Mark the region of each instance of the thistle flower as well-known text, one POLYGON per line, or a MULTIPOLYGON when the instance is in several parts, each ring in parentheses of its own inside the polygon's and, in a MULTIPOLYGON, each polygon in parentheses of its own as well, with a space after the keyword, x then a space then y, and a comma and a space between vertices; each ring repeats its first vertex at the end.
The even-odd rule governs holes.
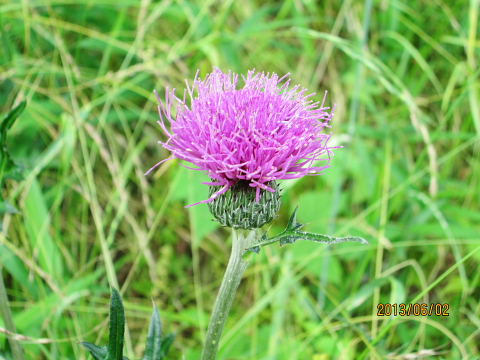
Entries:
POLYGON ((160 126, 168 138, 166 142, 160 142, 164 148, 171 152, 171 156, 152 167, 147 174, 165 161, 175 158, 181 159, 194 165, 185 167, 207 173, 213 181, 204 183, 210 186, 210 197, 191 206, 207 202, 211 212, 221 224, 232 227, 232 246, 229 261, 212 312, 201 357, 202 360, 215 360, 222 332, 236 292, 248 264, 243 256, 249 252, 258 252, 262 247, 275 243, 282 245, 291 244, 299 240, 307 240, 325 244, 334 244, 349 241, 366 242, 363 238, 351 236, 342 238, 302 231, 303 224, 297 221, 296 210, 292 213, 285 230, 273 237, 256 230, 273 219, 280 207, 280 190, 277 181, 321 174, 329 165, 333 147, 328 146, 330 135, 323 133, 333 117, 333 110, 325 106, 325 96, 322 103, 312 100, 314 94, 299 86, 291 86, 288 75, 282 76, 252 71, 241 77, 243 85, 239 85, 239 75, 216 69, 202 80, 196 75, 191 87, 188 83, 182 99, 175 96, 175 89, 167 90, 164 104, 156 92, 159 103, 160 126), (237 228, 252 230, 248 232, 234 230, 237 228))
POLYGON ((167 142, 160 142, 172 155, 168 158, 159 162, 146 173, 149 173, 165 161, 175 158, 182 159, 196 166, 187 168, 206 172, 213 181, 204 183, 212 187, 211 196, 207 199, 186 207, 206 203, 212 204, 215 200, 232 188, 247 187, 255 191, 254 200, 258 203, 262 196, 262 191, 278 194, 277 180, 301 178, 306 175, 318 175, 329 166, 332 147, 327 146, 330 135, 323 133, 324 128, 328 127, 334 111, 324 106, 325 96, 321 104, 311 99, 315 93, 307 94, 307 90, 297 85, 292 87, 287 74, 281 78, 275 74, 251 71, 242 77, 243 86, 239 86, 239 75, 231 72, 225 73, 216 69, 202 80, 197 75, 191 88, 188 83, 182 100, 175 96, 175 89, 167 89, 165 104, 157 97, 159 102, 160 126, 168 138, 167 142), (166 120, 171 124, 167 129, 166 120))

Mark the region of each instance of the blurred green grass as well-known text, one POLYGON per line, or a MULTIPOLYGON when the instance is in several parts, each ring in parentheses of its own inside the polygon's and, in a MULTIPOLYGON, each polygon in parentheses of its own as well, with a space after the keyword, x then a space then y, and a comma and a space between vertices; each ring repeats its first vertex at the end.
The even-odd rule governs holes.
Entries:
MULTIPOLYGON (((356 1, 222 1, 40 0, 0 1, 0 109, 2 114, 24 98, 29 104, 13 128, 8 140, 10 152, 25 169, 24 182, 9 182, 3 196, 21 212, 4 216, 0 244, 0 256, 17 332, 29 338, 21 342, 28 359, 88 359, 78 342, 82 340, 106 342, 109 286, 119 286, 124 296, 128 322, 127 355, 139 359, 153 300, 158 304, 166 328, 177 333, 170 358, 198 359, 210 309, 219 285, 229 249, 228 232, 213 222, 204 204, 187 210, 183 206, 207 197, 202 175, 181 168, 178 162, 167 162, 152 176, 145 178, 142 173, 168 154, 156 144, 160 137, 152 89, 184 88, 184 79, 192 79, 198 68, 203 76, 215 66, 243 73, 250 68, 282 74, 290 72, 295 81, 321 95, 328 89, 330 103, 335 103, 334 140, 346 147, 336 152, 332 167, 322 176, 284 183, 284 204, 271 232, 281 229, 293 208, 299 203, 299 218, 312 231, 361 235, 370 240, 370 246, 344 244, 329 249, 302 242, 286 248, 268 247, 256 256, 242 284, 223 338, 220 359, 405 359, 423 355, 441 359, 476 359, 480 357, 480 253, 479 70, 478 1, 356 1), (450 317, 377 318, 376 304, 411 302, 450 303, 450 317)), ((0 333, 0 359, 8 352, 6 337, 0 333)))

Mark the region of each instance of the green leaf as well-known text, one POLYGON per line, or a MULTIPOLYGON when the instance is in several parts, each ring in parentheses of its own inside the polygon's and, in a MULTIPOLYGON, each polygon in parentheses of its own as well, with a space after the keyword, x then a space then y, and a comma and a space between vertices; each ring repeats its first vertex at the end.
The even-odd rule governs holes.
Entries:
POLYGON ((331 245, 346 242, 359 242, 363 244, 368 244, 368 241, 360 237, 353 236, 341 237, 336 237, 324 234, 317 234, 308 232, 300 231, 303 225, 297 221, 297 216, 298 206, 291 215, 285 230, 279 234, 269 239, 265 233, 258 242, 251 244, 254 245, 245 250, 258 253, 261 247, 271 244, 275 242, 279 242, 281 246, 284 245, 293 243, 299 240, 307 240, 319 243, 331 245))
POLYGON ((7 149, 5 140, 0 140, 0 188, 3 184, 4 179, 11 178, 18 181, 22 179, 21 174, 21 170, 17 168, 17 165, 13 161, 10 156, 7 149))
POLYGON ((0 135, 2 136, 7 133, 6 132, 7 130, 11 128, 13 124, 16 120, 21 114, 24 110, 26 106, 26 101, 22 101, 22 102, 10 111, 2 120, 0 124, 0 135))
POLYGON ((163 338, 162 343, 162 350, 161 355, 162 355, 160 359, 164 359, 168 353, 173 342, 175 338, 175 334, 169 334, 163 338))
POLYGON ((60 238, 54 238, 51 228, 52 215, 49 208, 50 207, 41 185, 38 179, 33 179, 24 199, 23 210, 23 223, 29 240, 30 246, 36 250, 36 259, 43 269, 47 270, 50 275, 58 283, 62 283, 65 278, 65 274, 64 257, 59 247, 60 238))
MULTIPOLYGON (((88 342, 80 343, 89 350, 95 360, 129 360, 123 354, 124 333, 125 323, 125 313, 121 297, 118 291, 114 288, 112 288, 110 307, 109 336, 109 342, 107 346, 98 346, 88 342)), ((165 358, 173 342, 175 337, 172 333, 162 339, 162 325, 158 308, 154 306, 150 324, 144 356, 141 360, 161 360, 165 358)))
POLYGON ((81 344, 89 350, 95 360, 129 360, 123 356, 124 331, 125 325, 125 313, 121 297, 118 291, 114 288, 112 288, 111 301, 110 300, 109 342, 107 346, 98 346, 88 342, 82 342, 81 344))
POLYGON ((1 120, 0 125, 0 188, 5 178, 11 178, 17 180, 21 180, 22 178, 21 169, 13 162, 7 149, 6 141, 7 137, 7 132, 12 126, 16 119, 18 118, 25 108, 26 102, 24 101, 14 108, 1 120))
POLYGON ((105 360, 107 355, 107 347, 105 346, 98 346, 88 342, 81 342, 81 345, 88 349, 90 353, 94 358, 96 360, 105 360))
POLYGON ((245 250, 247 252, 253 252, 258 254, 260 252, 261 246, 255 246, 251 247, 245 250))
POLYGON ((294 231, 298 230, 303 227, 303 224, 300 224, 297 220, 297 216, 298 206, 297 206, 291 216, 288 222, 286 230, 289 231, 294 231))
POLYGON ((143 360, 162 360, 162 341, 161 337, 162 333, 162 326, 158 309, 154 304, 154 309, 152 315, 148 334, 146 346, 145 353, 143 360))
POLYGON ((324 234, 317 234, 313 233, 296 231, 290 234, 286 234, 281 237, 280 241, 280 245, 283 245, 293 243, 299 240, 307 240, 329 245, 341 243, 346 242, 359 242, 363 244, 369 244, 366 240, 360 237, 353 236, 341 237, 336 237, 324 234))
POLYGON ((21 259, 13 252, 6 245, 0 244, 0 263, 5 271, 17 282, 21 284, 26 288, 29 293, 29 297, 33 300, 37 300, 38 292, 37 284, 31 280, 30 276, 31 276, 30 272, 22 259, 21 259))
POLYGON ((155 305, 154 308, 151 319, 145 352, 145 354, 142 360, 161 360, 165 358, 174 340, 175 335, 171 334, 167 335, 162 340, 162 326, 159 312, 157 307, 155 305))
POLYGON ((110 306, 109 339, 108 348, 108 352, 107 356, 105 360, 123 360, 124 329, 125 325, 125 314, 123 305, 121 297, 118 291, 114 288, 112 288, 111 301, 110 306))

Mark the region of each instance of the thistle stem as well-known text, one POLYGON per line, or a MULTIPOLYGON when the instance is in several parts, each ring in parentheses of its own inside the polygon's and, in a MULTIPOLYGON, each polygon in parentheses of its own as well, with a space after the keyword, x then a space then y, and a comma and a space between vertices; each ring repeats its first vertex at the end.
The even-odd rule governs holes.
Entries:
POLYGON ((201 360, 214 360, 217 354, 220 338, 238 287, 241 281, 243 274, 249 264, 242 257, 250 241, 252 233, 247 236, 242 232, 234 229, 232 231, 233 239, 231 252, 229 260, 214 306, 207 332, 206 340, 202 354, 201 360))

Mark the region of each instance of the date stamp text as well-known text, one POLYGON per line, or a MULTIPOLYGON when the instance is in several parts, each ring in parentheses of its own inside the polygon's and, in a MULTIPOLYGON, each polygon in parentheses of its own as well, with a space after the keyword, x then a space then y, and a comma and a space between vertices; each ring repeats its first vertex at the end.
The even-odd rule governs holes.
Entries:
POLYGON ((428 304, 424 303, 411 303, 407 304, 403 303, 395 304, 397 303, 379 303, 377 306, 377 316, 446 316, 450 316, 449 310, 450 306, 449 304, 435 303, 428 304))

